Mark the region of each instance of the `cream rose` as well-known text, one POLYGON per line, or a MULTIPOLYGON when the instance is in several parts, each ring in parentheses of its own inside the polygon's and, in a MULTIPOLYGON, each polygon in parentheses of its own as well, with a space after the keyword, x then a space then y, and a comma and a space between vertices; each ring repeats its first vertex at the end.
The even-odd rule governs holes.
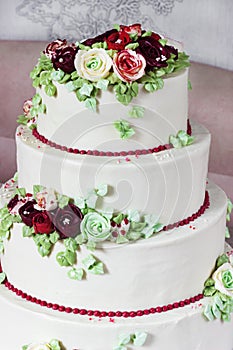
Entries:
POLYGON ((51 350, 51 347, 46 343, 39 343, 35 344, 36 343, 29 345, 27 348, 27 350, 51 350))
POLYGON ((214 273, 212 277, 215 282, 215 288, 222 293, 231 297, 233 297, 233 268, 231 264, 229 263, 225 263, 219 267, 214 273))
POLYGON ((131 50, 122 50, 114 55, 113 60, 113 67, 114 71, 117 75, 122 81, 127 82, 134 81, 140 78, 144 75, 146 65, 146 61, 144 57, 140 54, 137 54, 135 51, 131 50))
POLYGON ((107 77, 112 66, 112 60, 105 50, 100 48, 94 48, 87 51, 85 50, 79 50, 76 55, 74 63, 76 69, 79 76, 83 78, 94 82, 107 77))
POLYGON ((48 211, 55 210, 57 207, 57 201, 55 191, 52 189, 47 189, 45 190, 36 194, 36 199, 39 206, 40 207, 48 211))

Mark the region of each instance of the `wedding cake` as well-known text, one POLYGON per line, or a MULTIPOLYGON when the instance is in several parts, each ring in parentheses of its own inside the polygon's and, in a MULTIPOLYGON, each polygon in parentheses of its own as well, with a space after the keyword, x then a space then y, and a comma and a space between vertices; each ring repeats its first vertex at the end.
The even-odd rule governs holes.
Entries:
POLYGON ((180 43, 166 39, 151 31, 142 30, 140 23, 129 26, 119 25, 96 37, 72 44, 64 40, 55 40, 45 48, 31 74, 36 94, 24 103, 23 114, 18 119, 20 124, 16 132, 18 174, 1 187, 0 234, 1 267, 0 276, 0 310, 1 348, 9 350, 101 350, 105 349, 122 350, 141 348, 152 350, 233 350, 233 344, 233 252, 225 242, 226 216, 229 217, 232 205, 222 190, 207 180, 210 134, 204 127, 188 119, 188 58, 180 43))

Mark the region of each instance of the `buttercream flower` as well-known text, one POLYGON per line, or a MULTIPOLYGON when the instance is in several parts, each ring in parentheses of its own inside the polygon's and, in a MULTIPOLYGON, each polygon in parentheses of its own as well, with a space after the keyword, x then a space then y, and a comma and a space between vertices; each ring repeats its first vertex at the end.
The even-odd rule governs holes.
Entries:
POLYGON ((231 297, 233 297, 233 268, 231 264, 229 263, 225 263, 219 267, 214 273, 212 276, 212 277, 215 282, 215 288, 222 293, 227 295, 231 297))
POLYGON ((108 49, 119 50, 123 50, 127 44, 128 44, 132 41, 128 33, 127 32, 122 30, 123 31, 117 31, 109 35, 106 39, 107 45, 108 45, 108 49))
POLYGON ((40 192, 37 192, 36 197, 37 203, 41 208, 46 210, 48 211, 55 210, 57 207, 57 200, 55 192, 53 189, 46 189, 40 192))
POLYGON ((33 99, 29 99, 25 101, 23 105, 23 111, 25 116, 30 116, 30 110, 33 105, 32 100, 33 99))
POLYGON ((56 50, 64 48, 68 46, 67 43, 67 41, 65 39, 63 40, 58 39, 54 41, 47 45, 46 49, 45 49, 44 53, 48 58, 52 59, 52 57, 56 54, 56 50))
POLYGON ((96 212, 88 212, 84 217, 81 224, 81 231, 88 239, 96 242, 105 240, 110 236, 111 226, 110 220, 104 216, 96 212))
POLYGON ((106 40, 106 38, 112 34, 117 32, 117 30, 116 29, 113 29, 109 30, 104 33, 97 36, 93 38, 87 39, 81 43, 86 46, 91 46, 96 43, 101 42, 107 41, 106 40))
POLYGON ((16 194, 10 201, 7 205, 8 211, 9 209, 10 214, 14 215, 18 215, 19 213, 19 209, 32 198, 26 195, 24 198, 19 198, 18 194, 17 196, 16 194))
POLYGON ((36 214, 40 213, 40 210, 35 209, 36 202, 35 200, 31 200, 27 202, 24 205, 19 208, 18 212, 23 222, 28 226, 32 227, 33 225, 33 218, 36 214))
POLYGON ((85 50, 80 50, 76 55, 74 64, 77 71, 78 75, 85 79, 92 81, 97 81, 106 77, 107 77, 112 66, 112 60, 105 50, 100 48, 94 48, 87 51, 85 50))
POLYGON ((48 343, 36 343, 29 345, 27 348, 27 350, 51 350, 51 348, 48 343))
POLYGON ((137 24, 129 25, 131 26, 120 25, 120 31, 124 31, 126 33, 130 35, 135 34, 137 34, 138 37, 141 36, 142 32, 141 28, 141 24, 135 23, 137 24))
POLYGON ((57 70, 58 69, 60 69, 66 73, 71 73, 75 70, 74 63, 75 56, 77 52, 77 48, 73 46, 66 46, 66 47, 59 49, 58 48, 52 58, 53 67, 57 70))
POLYGON ((145 58, 147 65, 147 69, 149 70, 154 68, 155 67, 159 68, 162 67, 166 67, 167 65, 167 60, 170 58, 171 54, 176 52, 176 49, 168 45, 164 46, 153 36, 145 36, 147 37, 142 37, 138 39, 139 47, 135 50, 139 53, 145 58))
POLYGON ((54 231, 54 226, 50 219, 50 218, 47 212, 45 211, 43 211, 38 213, 33 217, 32 221, 33 227, 36 234, 48 234, 54 231))
POLYGON ((146 64, 146 62, 143 56, 139 54, 132 50, 123 50, 118 53, 115 54, 113 58, 113 67, 114 71, 121 80, 127 82, 134 81, 140 78, 144 75, 146 64))
POLYGON ((83 218, 83 215, 79 208, 73 204, 69 204, 63 208, 58 208, 54 213, 50 212, 51 218, 56 229, 59 234, 60 232, 61 238, 68 237, 75 237, 79 234, 81 233, 80 224, 83 218))

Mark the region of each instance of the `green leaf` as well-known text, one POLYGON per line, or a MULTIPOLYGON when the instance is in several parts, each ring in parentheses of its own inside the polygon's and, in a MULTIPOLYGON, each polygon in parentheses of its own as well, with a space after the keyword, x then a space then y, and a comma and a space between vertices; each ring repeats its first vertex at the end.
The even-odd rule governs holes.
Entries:
POLYGON ((79 92, 82 96, 83 95, 90 97, 91 95, 91 93, 93 89, 93 85, 89 83, 84 83, 80 89, 79 92))
POLYGON ((139 90, 138 85, 138 83, 136 82, 134 82, 130 84, 131 95, 132 97, 136 97, 138 94, 138 88, 139 90))
POLYGON ((71 73, 71 80, 77 80, 75 79, 79 78, 79 76, 76 70, 75 71, 71 73))
POLYGON ((55 231, 49 235, 49 241, 53 244, 54 244, 58 241, 60 237, 58 233, 55 231))
POLYGON ((89 209, 90 208, 95 209, 96 203, 98 198, 97 194, 93 191, 92 191, 90 192, 89 192, 86 199, 86 203, 89 209))
POLYGON ((96 112, 97 104, 97 102, 95 98, 93 97, 89 98, 88 97, 85 101, 85 107, 91 110, 92 112, 96 112))
POLYGON ((78 47, 82 50, 83 50, 87 51, 91 49, 90 47, 78 42, 76 42, 76 46, 78 47))
POLYGON ((57 198, 58 202, 60 208, 63 208, 68 205, 68 204, 70 200, 70 198, 68 196, 60 194, 57 194, 57 198))
POLYGON ((39 93, 37 93, 33 96, 32 101, 32 102, 34 106, 38 106, 40 103, 41 105, 42 99, 39 93))
POLYGON ((135 332, 134 335, 133 340, 133 344, 138 347, 143 346, 147 338, 147 333, 145 332, 135 332))
POLYGON ((10 217, 7 217, 3 220, 0 222, 0 229, 4 231, 8 231, 12 225, 13 223, 13 221, 12 216, 8 216, 10 217))
POLYGON ((118 235, 116 241, 117 244, 121 244, 126 243, 129 241, 128 238, 122 235, 118 235))
POLYGON ((231 316, 229 314, 223 313, 222 313, 221 317, 222 321, 226 322, 230 322, 231 320, 231 316))
POLYGON ((118 31, 120 31, 120 25, 118 24, 113 24, 113 28, 117 30, 118 31))
POLYGON ((27 350, 28 349, 28 345, 24 345, 23 347, 22 345, 22 350, 27 350))
POLYGON ((49 71, 43 71, 42 73, 41 71, 40 78, 40 85, 44 85, 46 86, 51 84, 51 72, 49 71))
POLYGON ((83 265, 89 270, 96 262, 96 260, 93 255, 89 254, 87 257, 82 260, 83 265))
POLYGON ((149 82, 144 85, 145 90, 149 92, 153 92, 157 90, 158 88, 156 83, 149 83, 149 82))
POLYGON ((138 222, 140 221, 140 215, 138 211, 137 210, 129 209, 128 212, 128 216, 127 216, 129 221, 138 222))
POLYGON ((63 251, 58 253, 57 252, 56 259, 60 266, 68 266, 72 265, 67 259, 66 254, 67 253, 63 251))
POLYGON ((119 341, 119 345, 128 345, 130 343, 131 339, 131 335, 129 334, 123 334, 125 333, 121 334, 118 336, 119 341))
POLYGON ((114 122, 114 126, 120 133, 121 140, 122 139, 127 139, 131 137, 135 134, 135 132, 134 130, 126 120, 121 119, 114 122))
POLYGON ((74 81, 70 81, 65 85, 68 91, 71 92, 76 90, 77 88, 75 85, 74 81))
POLYGON ((215 281, 211 278, 209 278, 205 281, 204 286, 206 287, 210 287, 215 285, 215 281))
POLYGON ((108 189, 108 185, 106 184, 101 184, 96 187, 96 192, 98 196, 105 197, 103 196, 107 195, 108 189))
POLYGON ((76 261, 76 252, 70 251, 71 250, 66 250, 65 255, 65 257, 67 261, 69 264, 69 265, 73 265, 76 261))
POLYGON ((58 340, 54 339, 52 339, 49 343, 49 344, 51 348, 51 350, 61 350, 60 342, 58 340))
POLYGON ((34 233, 34 229, 33 227, 25 226, 27 225, 23 226, 22 231, 23 237, 31 237, 35 232, 34 233))
POLYGON ((218 257, 216 264, 216 266, 217 268, 221 266, 225 263, 229 262, 229 259, 227 255, 226 254, 222 254, 222 255, 218 257))
POLYGON ((39 254, 43 257, 48 256, 50 253, 50 249, 46 247, 41 245, 42 246, 38 246, 38 250, 39 254))
POLYGON ((60 69, 52 71, 51 75, 51 79, 55 81, 59 81, 60 80, 65 76, 65 72, 60 69))
POLYGON ((127 235, 128 239, 134 241, 135 241, 141 238, 141 233, 136 231, 132 231, 130 230, 127 235))
POLYGON ((3 272, 1 272, 0 275, 0 284, 2 284, 6 278, 6 274, 3 272))
POLYGON ((207 304, 205 307, 204 312, 203 310, 203 315, 208 319, 206 320, 213 321, 215 318, 213 314, 212 309, 212 308, 210 304, 207 304))
POLYGON ((0 240, 4 239, 8 239, 10 236, 10 231, 8 230, 2 230, 0 227, 0 240))
MULTIPOLYGON (((111 72, 110 73, 107 78, 107 79, 111 85, 113 85, 119 82, 121 82, 117 75, 115 73, 111 72)), ((112 56, 110 53, 109 55, 112 57, 113 54, 114 55, 116 51, 115 50, 108 50, 108 52, 109 54, 109 51, 112 51, 112 56)))
POLYGON ((82 245, 86 240, 85 239, 82 235, 83 234, 80 234, 76 236, 75 239, 78 245, 82 245))
POLYGON ((125 49, 135 50, 138 46, 139 48, 139 43, 135 42, 136 43, 131 43, 125 46, 125 49))
POLYGON ((60 84, 64 84, 68 82, 70 80, 71 76, 71 75, 66 73, 62 79, 58 81, 60 84))
POLYGON ((192 90, 192 85, 190 80, 188 80, 188 90, 192 90))
POLYGON ((64 239, 63 242, 68 251, 70 251, 74 253, 75 253, 78 247, 78 245, 75 239, 71 238, 66 238, 68 239, 64 239))
POLYGON ((88 241, 86 244, 86 248, 90 251, 95 251, 96 246, 96 242, 95 242, 91 240, 92 241, 88 241))
POLYGON ((79 208, 82 209, 86 208, 85 207, 85 199, 81 197, 76 197, 74 200, 75 205, 79 208))
POLYGON ((84 270, 81 268, 72 268, 72 269, 68 271, 68 277, 71 279, 76 280, 80 280, 78 281, 82 280, 82 279, 84 275, 84 270))
POLYGON ((147 31, 143 33, 142 36, 142 37, 151 36, 152 35, 152 31, 147 31))
POLYGON ((93 274, 97 275, 104 274, 104 266, 102 262, 98 262, 96 263, 92 266, 88 268, 88 271, 92 273, 93 274))
POLYGON ((113 220, 116 224, 120 224, 125 217, 125 215, 121 213, 119 213, 115 218, 114 216, 113 220))
POLYGON ((10 216, 11 215, 8 210, 7 206, 5 205, 4 207, 0 209, 0 219, 2 220, 10 216))
POLYGON ((216 290, 214 286, 210 286, 212 287, 206 287, 204 290, 204 296, 208 297, 213 296, 216 292, 216 290))
POLYGON ((114 88, 115 93, 122 95, 127 91, 127 87, 125 83, 121 82, 120 83, 115 85, 114 88))
POLYGON ((117 93, 116 96, 117 100, 124 105, 126 105, 126 106, 131 102, 132 98, 132 96, 131 95, 123 94, 124 95, 120 94, 117 93))
POLYGON ((49 96, 51 97, 55 95, 57 91, 57 90, 56 86, 52 83, 49 83, 51 84, 45 86, 45 93, 49 96))
POLYGON ((102 90, 105 91, 107 90, 109 84, 109 80, 105 79, 101 79, 97 82, 96 86, 97 88, 102 90))
POLYGON ((161 231, 164 225, 160 223, 156 223, 153 227, 153 232, 157 233, 161 231))
POLYGON ((142 118, 144 116, 145 108, 140 106, 134 106, 128 111, 128 115, 132 118, 142 118))
POLYGON ((45 187, 40 185, 34 185, 33 188, 33 196, 36 200, 36 196, 38 192, 43 192, 45 189, 45 187))
POLYGON ((166 39, 162 39, 162 38, 158 40, 161 45, 164 46, 167 44, 167 40, 166 39))
POLYGON ((1 255, 4 251, 4 245, 2 241, 0 239, 0 253, 1 255))
POLYGON ((19 115, 17 118, 17 123, 24 125, 28 125, 27 124, 29 120, 29 118, 24 115, 19 115))
POLYGON ((230 232, 228 227, 226 227, 225 232, 225 238, 229 239, 230 237, 230 232))

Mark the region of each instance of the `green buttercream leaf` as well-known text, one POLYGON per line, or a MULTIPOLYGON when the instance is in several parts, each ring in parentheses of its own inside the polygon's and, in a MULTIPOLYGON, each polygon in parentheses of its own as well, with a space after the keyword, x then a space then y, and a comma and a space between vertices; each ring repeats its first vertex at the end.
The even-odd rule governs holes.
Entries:
POLYGON ((51 348, 51 350, 61 350, 60 342, 58 340, 54 339, 52 339, 49 343, 49 344, 51 348))
POLYGON ((118 336, 119 341, 119 345, 128 345, 130 343, 131 339, 131 335, 129 334, 123 334, 125 333, 121 334, 118 336))
POLYGON ((139 211, 131 209, 129 209, 128 212, 128 216, 127 216, 129 221, 138 222, 140 221, 140 216, 139 211))
POLYGON ((11 226, 12 226, 13 222, 12 218, 11 216, 6 218, 0 222, 0 229, 3 231, 8 231, 11 226))
POLYGON ((40 78, 40 85, 44 85, 47 86, 51 84, 52 84, 51 81, 52 80, 51 77, 51 72, 49 71, 43 71, 42 73, 41 71, 40 78))
POLYGON ((60 84, 64 84, 68 82, 71 78, 71 75, 66 73, 62 79, 58 81, 60 84))
POLYGON ((97 195, 102 197, 106 195, 107 195, 108 189, 108 185, 106 184, 100 184, 96 187, 96 191, 97 195))
POLYGON ((119 213, 115 218, 114 216, 113 220, 116 224, 120 224, 125 217, 125 215, 121 213, 119 213))
POLYGON ((221 311, 220 311, 218 306, 214 303, 213 302, 212 308, 212 312, 214 316, 216 319, 220 319, 221 317, 221 311))
POLYGON ((210 304, 207 304, 204 309, 203 314, 207 319, 207 320, 212 321, 215 319, 214 314, 213 316, 212 308, 210 304))
POLYGON ((127 86, 122 82, 114 86, 114 91, 118 94, 123 95, 127 90, 127 86))
POLYGON ((117 30, 118 31, 120 31, 120 25, 118 24, 113 24, 113 28, 117 30))
POLYGON ((28 125, 27 124, 29 120, 29 118, 24 115, 19 115, 17 118, 17 123, 24 125, 28 125))
POLYGON ((147 333, 145 332, 135 332, 134 335, 133 339, 133 343, 134 345, 139 347, 144 345, 145 342, 147 338, 147 333))
POLYGON ((227 255, 225 254, 223 254, 219 257, 218 258, 216 264, 216 266, 217 268, 221 266, 225 263, 229 262, 229 259, 227 255))
POLYGON ((6 274, 3 272, 1 272, 0 275, 0 284, 2 284, 6 278, 6 274))
POLYGON ((22 231, 23 238, 24 237, 31 237, 34 233, 34 229, 33 227, 25 226, 27 225, 23 226, 22 231))
POLYGON ((226 227, 225 232, 225 238, 229 239, 230 237, 230 232, 228 227, 226 227))
POLYGON ((0 240, 7 239, 10 237, 10 231, 8 230, 2 230, 0 225, 0 240))
POLYGON ((116 130, 120 132, 120 135, 121 139, 127 139, 131 137, 135 134, 135 132, 134 130, 126 120, 121 119, 114 122, 114 126, 116 129, 116 130))
POLYGON ((94 209, 95 209, 96 203, 98 198, 97 194, 93 191, 92 191, 90 192, 89 192, 86 199, 86 203, 89 208, 94 209))
POLYGON ((142 118, 144 116, 145 108, 140 106, 134 106, 128 111, 128 115, 132 118, 142 118))
POLYGON ((93 89, 93 85, 89 83, 84 83, 80 89, 79 91, 81 95, 84 95, 90 97, 91 95, 91 93, 93 89))
POLYGON ((175 148, 179 148, 187 146, 193 143, 194 141, 194 137, 191 136, 186 133, 185 131, 181 130, 179 130, 176 136, 170 134, 169 141, 173 146, 175 148))
POLYGON ((157 90, 158 88, 156 83, 152 83, 146 82, 148 83, 145 83, 144 87, 146 91, 151 92, 153 92, 157 90))
POLYGON ((109 84, 109 80, 105 79, 101 79, 97 82, 96 86, 97 88, 102 90, 105 91, 107 90, 109 84))
POLYGON ((157 70, 156 73, 156 77, 161 77, 165 75, 166 73, 167 72, 163 69, 161 68, 157 70))
POLYGON ((81 245, 86 242, 86 241, 85 237, 81 234, 80 234, 76 236, 75 239, 78 245, 81 245))
POLYGON ((173 145, 174 148, 181 148, 182 146, 182 144, 179 138, 175 137, 174 135, 170 135, 169 139, 169 143, 173 145))
POLYGON ((204 286, 206 287, 210 287, 215 285, 215 281, 211 278, 208 278, 205 283, 204 286))
POLYGON ((75 71, 71 73, 71 80, 77 80, 75 79, 79 78, 79 76, 76 70, 75 71))
POLYGON ((96 260, 93 255, 89 254, 87 257, 82 260, 83 265, 89 270, 96 262, 96 260))
POLYGON ((188 80, 188 90, 192 90, 192 85, 190 80, 188 80))
POLYGON ((8 210, 7 206, 5 205, 4 207, 0 209, 0 219, 2 220, 10 216, 11 215, 8 210))
POLYGON ((48 256, 50 253, 51 252, 49 248, 46 247, 41 245, 42 246, 38 246, 38 250, 39 254, 43 257, 48 256))
POLYGON ((86 208, 85 207, 85 199, 81 197, 76 197, 74 200, 75 205, 79 208, 82 209, 86 208))
POLYGON ((4 245, 2 241, 0 239, 0 253, 1 255, 4 251, 4 245))
POLYGON ((84 275, 84 270, 81 268, 72 268, 72 269, 68 271, 68 277, 71 279, 80 281, 80 279, 81 281, 84 275))
POLYGON ((25 197, 26 193, 26 192, 25 188, 16 188, 15 193, 16 194, 17 194, 21 197, 25 197))
POLYGON ((125 46, 125 49, 135 50, 138 46, 139 48, 139 43, 135 42, 136 43, 131 43, 125 46))
POLYGON ((60 237, 58 233, 55 231, 49 235, 49 239, 52 244, 54 244, 58 241, 60 237))
POLYGON ((88 271, 92 273, 93 274, 97 275, 104 274, 104 266, 102 262, 96 262, 94 265, 88 268, 88 271))
POLYGON ((51 75, 51 79, 55 81, 59 81, 60 80, 65 76, 65 72, 60 69, 52 71, 51 75))
POLYGON ((221 316, 222 321, 226 322, 230 322, 231 321, 231 317, 230 314, 226 313, 222 313, 221 316))
POLYGON ((59 252, 56 256, 56 259, 60 266, 70 266, 74 264, 69 262, 71 261, 67 259, 70 257, 67 256, 67 252, 61 251, 63 252, 59 252))
POLYGON ((57 91, 57 90, 56 86, 52 83, 51 83, 47 85, 46 85, 44 89, 45 89, 45 93, 49 96, 51 97, 55 95, 57 91))
POLYGON ((87 98, 85 101, 85 107, 89 109, 93 112, 96 112, 97 107, 97 103, 96 98, 92 97, 91 98, 87 98))
POLYGON ((60 208, 63 208, 68 205, 68 204, 70 200, 70 198, 69 197, 65 195, 57 194, 57 198, 58 202, 60 208))
POLYGON ((113 208, 109 207, 108 207, 106 208, 105 208, 100 211, 101 215, 109 219, 109 220, 112 219, 113 213, 114 212, 113 208))
POLYGON ((71 250, 66 250, 65 255, 66 260, 68 261, 69 265, 73 265, 76 261, 76 252, 70 251, 71 250))
MULTIPOLYGON (((117 83, 118 82, 120 82, 120 80, 116 74, 111 72, 108 76, 107 79, 111 85, 113 85, 117 83)), ((109 51, 113 51, 113 55, 115 52, 114 50, 107 50, 109 51)), ((110 56, 112 57, 111 54, 110 56)))
POLYGON ((75 239, 71 238, 66 238, 68 239, 64 239, 63 242, 67 250, 71 252, 75 253, 78 247, 78 245, 75 239))
POLYGON ((76 90, 77 88, 75 85, 74 81, 70 81, 65 85, 68 91, 71 92, 76 90))
POLYGON ((44 114, 46 111, 46 105, 44 104, 40 104, 42 105, 38 106, 37 110, 38 114, 44 114))
POLYGON ((158 40, 162 46, 165 46, 167 44, 167 40, 166 39, 162 39, 162 38, 158 40))
POLYGON ((131 102, 132 98, 132 96, 127 94, 121 94, 117 93, 116 96, 117 100, 124 105, 126 105, 126 106, 131 102))
POLYGON ((78 42, 77 42, 74 44, 82 50, 86 50, 87 51, 91 49, 90 47, 78 42))
POLYGON ((213 296, 216 292, 216 290, 214 286, 209 286, 211 287, 206 287, 204 290, 203 295, 204 293, 204 296, 208 297, 213 296))
POLYGON ((141 233, 136 231, 132 231, 130 230, 127 235, 128 239, 134 241, 135 241, 141 238, 141 233))
POLYGON ((144 32, 141 36, 143 37, 150 36, 152 35, 152 31, 148 31, 144 32))
POLYGON ((34 106, 38 106, 42 101, 42 99, 40 95, 40 94, 37 93, 33 96, 32 101, 32 102, 34 106))
POLYGON ((127 243, 129 240, 129 239, 122 235, 118 235, 116 239, 116 243, 119 244, 127 243))
POLYGON ((95 251, 96 246, 96 242, 95 242, 91 240, 86 243, 86 247, 88 250, 93 252, 94 251, 95 251))
POLYGON ((227 211, 226 220, 229 221, 230 221, 230 217, 233 207, 233 205, 230 199, 228 197, 227 204, 227 211))
POLYGON ((223 311, 224 309, 224 303, 218 294, 217 293, 214 297, 214 303, 217 307, 218 305, 219 310, 223 311))
POLYGON ((22 345, 22 350, 27 350, 28 349, 28 345, 24 345, 23 347, 22 345))
POLYGON ((36 196, 38 192, 41 192, 45 190, 45 187, 40 185, 34 185, 33 188, 33 196, 36 200, 36 196))
POLYGON ((153 227, 153 232, 157 233, 161 231, 164 225, 160 223, 156 223, 153 227))

